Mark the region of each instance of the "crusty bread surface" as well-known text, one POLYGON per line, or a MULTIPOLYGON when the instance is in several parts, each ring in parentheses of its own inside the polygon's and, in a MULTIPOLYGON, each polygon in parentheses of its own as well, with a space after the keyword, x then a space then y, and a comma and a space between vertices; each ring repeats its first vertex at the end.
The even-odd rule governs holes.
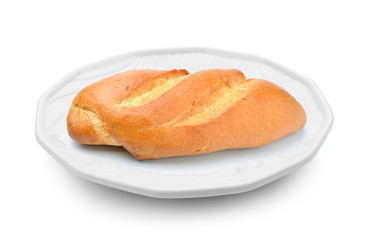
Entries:
POLYGON ((120 73, 92 84, 82 90, 74 99, 67 117, 67 124, 68 132, 72 139, 82 144, 123 146, 139 160, 208 153, 226 149, 259 147, 302 129, 306 122, 306 114, 301 105, 287 92, 282 88, 268 81, 260 79, 247 79, 241 71, 233 69, 217 69, 205 70, 190 74, 187 70, 169 70, 171 71, 151 70, 136 70, 120 73))

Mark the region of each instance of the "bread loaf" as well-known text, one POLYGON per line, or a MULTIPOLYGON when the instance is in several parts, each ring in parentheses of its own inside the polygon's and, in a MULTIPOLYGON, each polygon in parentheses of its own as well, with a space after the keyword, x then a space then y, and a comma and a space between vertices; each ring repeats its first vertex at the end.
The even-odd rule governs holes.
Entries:
POLYGON ((67 124, 68 132, 72 139, 82 144, 122 146, 135 156, 138 160, 208 153, 226 149, 259 147, 302 129, 306 122, 306 115, 301 105, 288 93, 280 87, 268 81, 259 79, 247 79, 242 72, 234 69, 213 69, 201 71, 191 74, 185 70, 172 70, 168 71, 154 70, 136 70, 120 73, 92 84, 81 91, 74 99, 67 117, 67 124))

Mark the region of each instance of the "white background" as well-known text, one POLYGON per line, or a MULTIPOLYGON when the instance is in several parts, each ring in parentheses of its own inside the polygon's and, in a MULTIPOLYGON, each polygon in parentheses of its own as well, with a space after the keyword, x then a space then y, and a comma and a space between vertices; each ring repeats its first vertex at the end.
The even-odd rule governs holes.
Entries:
POLYGON ((368 1, 265 1, 138 1, 0 1, 0 32, 1 116, 0 219, 0 239, 238 239, 373 239, 373 209, 372 105, 373 95, 373 8, 368 1), (48 87, 71 71, 83 65, 133 50, 191 46, 205 46, 259 55, 276 61, 315 80, 331 105, 335 118, 333 129, 316 158, 310 163, 287 177, 248 193, 212 198, 181 200, 152 199, 104 187, 82 180, 66 170, 37 144, 34 135, 34 120, 38 98, 48 87))

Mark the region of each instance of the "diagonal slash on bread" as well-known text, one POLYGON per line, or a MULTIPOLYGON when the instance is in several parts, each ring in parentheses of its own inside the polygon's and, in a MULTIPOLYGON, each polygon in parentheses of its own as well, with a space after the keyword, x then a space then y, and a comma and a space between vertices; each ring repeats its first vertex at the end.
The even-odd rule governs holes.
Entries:
POLYGON ((81 91, 74 99, 67 118, 68 134, 79 143, 94 145, 109 145, 122 146, 134 155, 139 160, 145 159, 208 153, 225 149, 257 147, 267 144, 301 129, 305 125, 306 115, 301 105, 288 93, 280 87, 268 81, 259 79, 247 79, 241 71, 233 69, 214 69, 201 71, 191 74, 185 70, 172 70, 168 71, 154 70, 136 70, 120 73, 92 84, 81 91))

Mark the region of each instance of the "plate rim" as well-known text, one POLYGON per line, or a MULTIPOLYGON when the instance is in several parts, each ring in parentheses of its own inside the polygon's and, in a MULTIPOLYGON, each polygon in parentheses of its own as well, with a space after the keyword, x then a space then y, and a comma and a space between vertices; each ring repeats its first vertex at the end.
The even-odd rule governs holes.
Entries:
POLYGON ((156 198, 188 198, 213 196, 231 194, 249 191, 273 181, 291 172, 310 161, 314 158, 326 139, 331 129, 334 122, 334 116, 329 104, 320 89, 314 81, 308 77, 292 70, 267 58, 255 55, 206 47, 182 47, 180 48, 166 48, 142 50, 128 52, 88 64, 78 68, 66 75, 47 89, 41 96, 38 101, 35 121, 35 134, 37 142, 54 158, 58 160, 63 166, 78 176, 84 179, 107 186, 125 191, 156 198), (220 186, 215 188, 176 190, 168 190, 152 188, 115 181, 111 179, 103 179, 74 167, 65 161, 63 157, 56 153, 51 144, 43 133, 43 127, 44 123, 43 114, 45 111, 48 97, 59 89, 59 87, 69 82, 68 79, 74 75, 89 68, 93 68, 98 65, 104 64, 124 58, 139 56, 161 54, 177 54, 190 53, 192 52, 199 52, 221 56, 243 59, 254 59, 260 62, 273 66, 291 76, 301 81, 315 98, 324 116, 325 120, 319 133, 316 137, 314 146, 310 146, 307 151, 296 158, 291 166, 285 167, 254 182, 247 182, 230 186, 220 186))

